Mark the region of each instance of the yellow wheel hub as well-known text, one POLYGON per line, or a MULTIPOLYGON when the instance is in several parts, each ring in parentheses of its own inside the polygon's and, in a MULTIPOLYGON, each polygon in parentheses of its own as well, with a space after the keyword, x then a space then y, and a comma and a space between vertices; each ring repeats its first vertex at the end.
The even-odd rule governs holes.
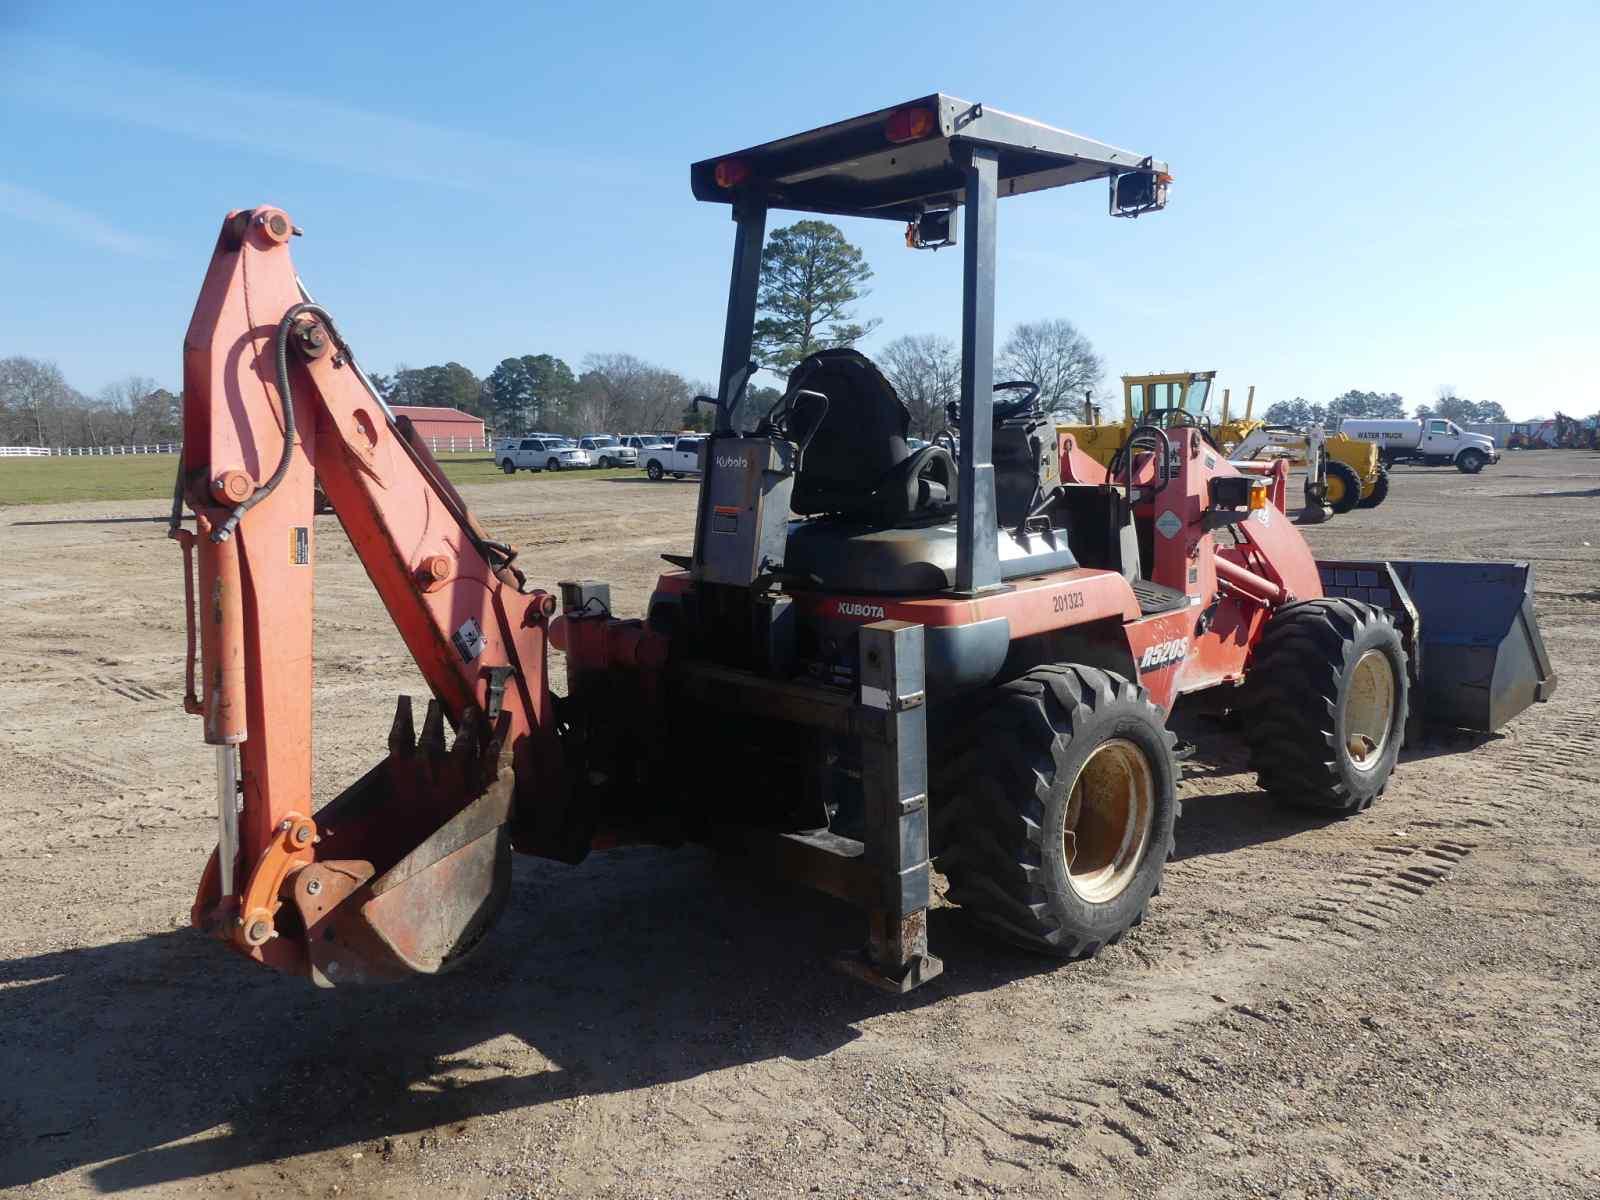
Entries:
POLYGON ((1370 649, 1360 657, 1351 676, 1345 700, 1345 719, 1347 747, 1358 770, 1370 770, 1380 763, 1387 745, 1395 709, 1396 690, 1394 670, 1387 655, 1377 649, 1370 649))
POLYGON ((1155 809, 1155 787, 1152 769, 1144 752, 1133 741, 1113 737, 1096 748, 1080 771, 1070 795, 1063 834, 1063 848, 1068 867, 1068 883, 1075 894, 1089 903, 1106 904, 1123 893, 1136 876, 1152 834, 1155 809))

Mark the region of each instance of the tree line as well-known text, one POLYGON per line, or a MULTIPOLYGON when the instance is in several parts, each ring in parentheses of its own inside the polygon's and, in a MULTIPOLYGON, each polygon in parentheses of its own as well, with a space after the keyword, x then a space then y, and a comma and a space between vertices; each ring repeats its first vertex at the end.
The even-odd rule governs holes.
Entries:
MULTIPOLYGON (((1302 397, 1277 402, 1267 408, 1261 417, 1269 423, 1308 427, 1314 425, 1335 431, 1344 418, 1403 419, 1407 415, 1403 397, 1396 393, 1350 390, 1326 404, 1309 402, 1302 397)), ((1446 385, 1440 389, 1438 398, 1433 402, 1416 405, 1413 414, 1414 418, 1443 417, 1462 424, 1510 421, 1502 405, 1495 401, 1474 401, 1458 395, 1453 387, 1446 385)))
POLYGON ((563 358, 547 353, 506 357, 483 379, 457 362, 420 368, 399 365, 392 373, 371 375, 375 387, 390 405, 423 405, 456 408, 482 418, 499 433, 546 432, 564 434, 644 432, 680 428, 701 428, 708 416, 690 405, 694 394, 710 390, 667 368, 652 364, 626 352, 609 352, 585 356, 576 372, 563 358))
MULTIPOLYGON (((490 428, 513 433, 543 431, 568 434, 702 428, 708 415, 690 406, 691 397, 706 387, 625 352, 586 356, 578 373, 559 357, 540 353, 506 358, 484 379, 457 362, 419 368, 399 366, 392 373, 371 375, 375 387, 389 404, 453 407, 484 419, 490 428)), ((182 441, 182 396, 147 377, 131 374, 90 396, 70 385, 56 363, 23 356, 0 359, 0 445, 56 447, 143 445, 182 441)))
POLYGON ((181 398, 149 378, 132 374, 89 396, 69 385, 56 363, 22 356, 0 359, 0 444, 24 446, 104 446, 169 443, 181 440, 181 398))

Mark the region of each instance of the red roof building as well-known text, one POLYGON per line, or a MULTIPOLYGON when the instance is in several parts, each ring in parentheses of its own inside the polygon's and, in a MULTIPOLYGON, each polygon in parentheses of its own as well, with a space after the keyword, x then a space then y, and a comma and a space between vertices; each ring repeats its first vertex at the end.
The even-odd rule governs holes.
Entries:
POLYGON ((396 417, 405 416, 410 418, 421 437, 430 441, 483 441, 486 435, 484 420, 457 409, 444 407, 395 405, 391 407, 396 417))

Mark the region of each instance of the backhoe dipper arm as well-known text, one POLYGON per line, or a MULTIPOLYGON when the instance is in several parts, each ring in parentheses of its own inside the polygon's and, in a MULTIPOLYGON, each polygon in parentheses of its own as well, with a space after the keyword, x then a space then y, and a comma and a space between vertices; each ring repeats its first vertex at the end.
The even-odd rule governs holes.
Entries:
POLYGON ((362 376, 329 314, 304 299, 286 243, 295 230, 285 212, 264 207, 228 214, 217 243, 184 344, 184 441, 180 487, 196 518, 196 533, 177 535, 199 552, 200 698, 207 742, 218 746, 221 838, 195 904, 194 919, 256 959, 327 982, 443 969, 480 936, 503 895, 512 802, 528 805, 543 786, 563 787, 546 673, 546 621, 555 610, 554 596, 526 589, 511 548, 487 539, 406 419, 396 419, 362 376), (396 714, 388 759, 316 815, 311 795, 314 481, 319 482, 434 696, 417 753, 407 697, 396 714), (440 904, 462 909, 455 930, 419 932, 411 923, 435 921, 440 904), (241 796, 235 833, 230 792, 235 768, 241 796), (444 721, 458 734, 454 751, 444 754, 444 721))

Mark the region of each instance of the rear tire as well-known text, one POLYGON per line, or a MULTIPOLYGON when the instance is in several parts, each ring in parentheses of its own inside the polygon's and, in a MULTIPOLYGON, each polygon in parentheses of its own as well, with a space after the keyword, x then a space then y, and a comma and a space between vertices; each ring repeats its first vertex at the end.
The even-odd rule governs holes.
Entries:
POLYGON ((1381 504, 1386 498, 1389 490, 1389 475, 1386 468, 1381 463, 1377 469, 1377 475, 1370 495, 1363 497, 1359 502, 1358 507, 1365 508, 1374 508, 1381 504))
POLYGON ((648 478, 652 481, 661 481, 665 473, 660 463, 653 460, 647 464, 646 471, 648 478))
POLYGON ((1334 513, 1341 514, 1353 511, 1360 501, 1361 493, 1361 481, 1357 472, 1347 464, 1331 459, 1326 463, 1327 503, 1334 513))
POLYGON ((506 475, 513 475, 516 470, 514 462, 509 458, 501 462, 501 468, 506 475))
POLYGON ((1456 460, 1456 466, 1461 473, 1475 474, 1481 471, 1487 460, 1485 455, 1475 450, 1466 450, 1461 453, 1456 460))
POLYGON ((949 897, 985 930, 1012 944, 1060 957, 1090 956, 1140 922, 1173 847, 1177 770, 1163 716, 1139 686, 1117 675, 1089 667, 1062 665, 1036 668, 1020 678, 982 693, 978 710, 952 722, 932 778, 933 833, 937 864, 950 881, 949 897))
POLYGON ((1285 606, 1273 614, 1254 652, 1247 677, 1248 710, 1244 715, 1244 736, 1260 786, 1280 802, 1337 816, 1364 811, 1385 790, 1403 742, 1409 703, 1407 661, 1398 631, 1386 613, 1354 600, 1323 598, 1285 606))

